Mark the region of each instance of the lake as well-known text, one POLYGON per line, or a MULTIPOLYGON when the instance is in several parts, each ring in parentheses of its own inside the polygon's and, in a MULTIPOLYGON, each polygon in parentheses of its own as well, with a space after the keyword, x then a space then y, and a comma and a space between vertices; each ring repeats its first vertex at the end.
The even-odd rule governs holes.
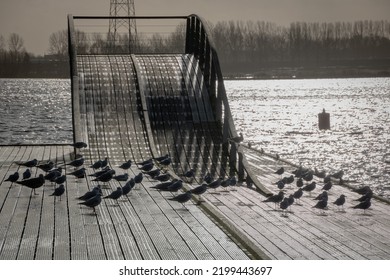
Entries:
MULTIPOLYGON (((354 182, 358 185, 371 185, 377 194, 390 197, 390 125, 390 78, 360 78, 358 79, 311 79, 271 80, 226 80, 225 85, 237 131, 244 134, 245 143, 251 143, 254 148, 262 149, 270 153, 277 153, 283 158, 295 163, 330 172, 342 169, 345 173, 345 178, 354 182), (318 130, 318 115, 324 108, 330 115, 331 130, 318 130)), ((70 81, 61 79, 0 79, 0 144, 70 143, 72 139, 72 127, 70 81)))

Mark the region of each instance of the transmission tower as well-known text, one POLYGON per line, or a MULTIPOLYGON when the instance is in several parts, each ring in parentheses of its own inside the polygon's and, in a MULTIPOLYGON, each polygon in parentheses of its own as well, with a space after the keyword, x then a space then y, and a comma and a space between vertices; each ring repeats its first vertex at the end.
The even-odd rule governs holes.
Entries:
MULTIPOLYGON (((113 52, 120 52, 129 51, 131 54, 136 49, 137 37, 137 32, 136 23, 135 19, 114 18, 109 20, 109 39, 111 44, 111 48, 113 52)), ((120 17, 135 16, 135 11, 134 0, 110 0, 110 17, 120 17)))

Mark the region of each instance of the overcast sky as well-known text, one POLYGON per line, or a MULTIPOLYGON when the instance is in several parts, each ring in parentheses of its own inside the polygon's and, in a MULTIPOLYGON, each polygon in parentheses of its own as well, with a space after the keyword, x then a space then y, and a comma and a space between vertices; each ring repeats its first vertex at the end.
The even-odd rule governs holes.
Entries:
MULTIPOLYGON (((285 25, 295 21, 318 22, 352 21, 359 20, 390 20, 390 0, 198 0, 194 1, 186 0, 135 0, 136 15, 186 15, 195 13, 212 22, 223 20, 263 20, 285 25)), ((7 40, 9 33, 17 33, 23 38, 26 50, 35 54, 42 54, 47 53, 48 39, 51 33, 67 28, 67 14, 80 15, 109 15, 110 0, 0 0, 0 34, 7 40)))

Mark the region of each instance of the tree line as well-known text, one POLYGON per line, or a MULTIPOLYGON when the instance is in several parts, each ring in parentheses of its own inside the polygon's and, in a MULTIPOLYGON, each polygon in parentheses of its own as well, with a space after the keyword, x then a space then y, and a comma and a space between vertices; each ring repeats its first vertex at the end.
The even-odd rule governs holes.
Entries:
MULTIPOLYGON (((294 22, 287 26, 281 26, 274 23, 262 21, 222 21, 215 24, 208 24, 211 39, 217 50, 224 71, 230 73, 252 73, 271 68, 296 67, 317 67, 355 65, 362 65, 368 67, 375 67, 382 65, 389 70, 390 58, 390 21, 364 21, 323 23, 294 22)), ((117 35, 98 33, 89 34, 81 31, 76 31, 76 42, 79 53, 98 53, 115 52, 119 53, 129 51, 147 53, 175 53, 184 51, 185 35, 185 25, 179 25, 176 30, 168 35, 155 34, 147 36, 139 33, 136 42, 126 34, 117 35)), ((37 57, 25 50, 23 39, 18 35, 14 33, 9 36, 7 41, 0 33, 0 75, 5 71, 4 64, 10 68, 14 65, 28 65, 37 57)), ((68 51, 68 38, 66 29, 51 34, 48 43, 48 53, 60 60, 67 61, 68 51)))

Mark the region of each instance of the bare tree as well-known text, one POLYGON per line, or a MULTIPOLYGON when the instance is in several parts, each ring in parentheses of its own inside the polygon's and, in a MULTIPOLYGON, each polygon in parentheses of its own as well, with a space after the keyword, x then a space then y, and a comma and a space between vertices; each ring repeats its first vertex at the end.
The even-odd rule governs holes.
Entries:
POLYGON ((51 34, 49 38, 49 53, 53 55, 66 56, 68 52, 68 41, 67 32, 66 30, 62 30, 51 34))

